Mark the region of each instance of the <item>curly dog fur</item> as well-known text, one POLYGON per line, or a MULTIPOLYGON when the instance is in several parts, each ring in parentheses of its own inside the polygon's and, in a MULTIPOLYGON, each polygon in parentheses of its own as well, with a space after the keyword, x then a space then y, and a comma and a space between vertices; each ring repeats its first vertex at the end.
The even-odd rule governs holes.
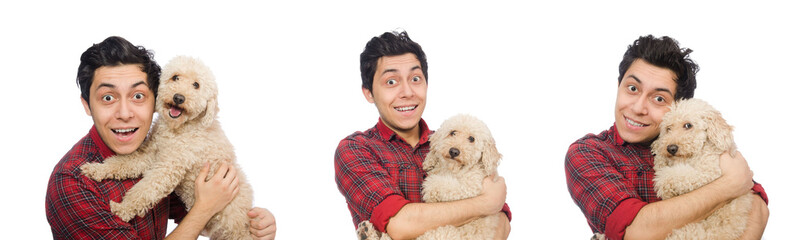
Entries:
POLYGON ((215 172, 222 162, 232 164, 238 169, 239 193, 227 207, 212 217, 205 228, 211 239, 250 239, 248 211, 252 207, 253 195, 252 188, 246 181, 244 173, 236 163, 233 147, 224 134, 216 117, 218 111, 217 96, 217 86, 211 71, 200 60, 190 57, 180 56, 171 60, 165 67, 161 77, 155 107, 159 117, 154 123, 151 134, 139 149, 132 154, 109 157, 102 163, 88 163, 81 167, 83 174, 97 181, 105 179, 125 179, 143 176, 138 183, 126 192, 121 203, 110 201, 111 211, 125 221, 130 221, 135 215, 142 216, 174 190, 189 210, 194 205, 194 182, 205 162, 210 162, 210 172, 215 172))
MULTIPOLYGON (((423 200, 429 203, 454 201, 478 196, 481 192, 483 179, 488 176, 496 175, 497 167, 502 156, 496 148, 495 141, 486 125, 477 118, 467 115, 456 115, 446 120, 437 131, 431 137, 430 151, 423 162, 423 167, 427 172, 427 176, 423 183, 423 200)), ((430 230, 416 239, 492 239, 496 231, 498 216, 494 215, 482 217, 458 227, 449 225, 430 230)), ((358 238, 363 239, 390 239, 386 233, 379 234, 367 220, 358 225, 358 238)))
MULTIPOLYGON (((718 111, 704 101, 697 99, 689 99, 676 102, 664 116, 660 126, 661 131, 658 139, 652 143, 651 148, 655 155, 654 164, 655 173, 654 186, 658 196, 665 200, 680 195, 690 192, 707 184, 721 176, 721 170, 719 166, 720 155, 724 152, 728 152, 733 156, 736 152, 736 146, 733 139, 732 129, 718 111)), ((737 239, 744 232, 751 205, 751 194, 749 193, 735 199, 717 210, 711 215, 702 221, 688 224, 672 232, 667 239, 737 239)))

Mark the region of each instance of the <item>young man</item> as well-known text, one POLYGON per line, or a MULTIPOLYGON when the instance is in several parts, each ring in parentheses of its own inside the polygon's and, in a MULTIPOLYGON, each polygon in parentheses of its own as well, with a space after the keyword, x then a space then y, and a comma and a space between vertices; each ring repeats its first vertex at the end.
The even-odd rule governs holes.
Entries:
POLYGON ((343 139, 338 145, 335 156, 336 181, 340 191, 345 197, 355 225, 368 219, 379 231, 386 232, 394 239, 407 239, 414 238, 431 229, 446 225, 459 226, 481 216, 496 215, 503 219, 498 227, 497 238, 506 239, 509 233, 510 210, 505 203, 506 186, 503 178, 486 178, 483 183, 483 191, 480 196, 452 202, 434 203, 422 203, 421 194, 422 183, 426 174, 421 165, 429 149, 429 137, 432 133, 421 117, 426 105, 428 67, 425 54, 419 45, 411 40, 406 33, 387 32, 370 40, 360 56, 362 80, 362 91, 367 101, 375 105, 380 115, 378 123, 373 127, 363 132, 357 132, 343 139))
POLYGON ((628 49, 620 65, 619 85, 615 107, 615 125, 597 135, 590 134, 578 140, 569 147, 565 162, 567 184, 572 198, 585 215, 593 232, 606 234, 608 239, 664 239, 672 230, 703 219, 725 203, 752 190, 755 194, 747 230, 743 235, 742 239, 760 239, 768 219, 767 197, 761 185, 752 181, 752 174, 744 158, 739 154, 733 159, 728 153, 720 156, 721 177, 705 186, 689 193, 663 201, 657 197, 653 187, 653 156, 650 151, 650 143, 659 136, 659 125, 664 114, 669 111, 669 105, 676 100, 693 97, 698 67, 687 55, 693 50, 680 48, 675 40, 668 37, 656 38, 651 35, 638 38, 628 49))
MULTIPOLYGON (((87 114, 93 118, 94 126, 61 160, 55 167, 49 181, 46 199, 46 213, 54 239, 165 239, 168 217, 181 222, 166 239, 197 239, 209 219, 227 205, 237 193, 236 174, 231 174, 235 169, 231 166, 222 166, 209 181, 203 181, 209 173, 208 165, 203 169, 196 182, 196 203, 188 213, 177 196, 173 194, 163 200, 141 217, 136 217, 129 222, 124 222, 110 211, 109 201, 120 202, 125 192, 140 179, 94 181, 81 174, 80 166, 89 162, 102 162, 105 158, 118 154, 129 154, 137 150, 146 138, 151 124, 161 68, 155 62, 151 53, 143 47, 134 45, 121 37, 110 37, 100 43, 95 44, 82 54, 78 72, 77 82, 81 90, 81 100, 87 114)), ((254 208, 248 213, 252 219, 250 228, 254 239, 273 239, 275 235, 275 221, 273 215, 264 208, 254 208)))

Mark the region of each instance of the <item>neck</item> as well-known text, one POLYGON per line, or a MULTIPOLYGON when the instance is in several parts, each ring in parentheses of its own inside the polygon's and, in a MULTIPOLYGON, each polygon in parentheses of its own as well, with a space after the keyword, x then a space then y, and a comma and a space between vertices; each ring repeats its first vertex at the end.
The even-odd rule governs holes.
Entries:
POLYGON ((384 124, 400 137, 407 143, 412 146, 416 146, 419 142, 421 134, 420 133, 420 124, 416 124, 415 128, 404 130, 393 127, 382 120, 384 124))

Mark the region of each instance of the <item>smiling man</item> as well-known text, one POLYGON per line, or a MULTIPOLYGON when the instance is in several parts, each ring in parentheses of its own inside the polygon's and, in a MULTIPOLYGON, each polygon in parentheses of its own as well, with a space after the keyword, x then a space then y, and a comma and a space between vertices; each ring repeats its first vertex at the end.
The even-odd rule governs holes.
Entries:
MULTIPOLYGON (((110 37, 100 43, 95 44, 82 54, 78 71, 77 82, 81 90, 81 100, 87 115, 92 117, 94 124, 87 135, 77 142, 55 167, 49 180, 46 198, 46 213, 54 239, 165 239, 168 218, 180 220, 179 225, 166 239, 197 239, 208 220, 225 207, 236 195, 234 167, 229 166, 227 173, 225 165, 207 181, 208 166, 201 171, 196 182, 195 205, 188 212, 175 194, 164 199, 141 217, 136 217, 128 222, 124 222, 110 211, 109 201, 120 202, 125 192, 136 184, 139 179, 95 181, 81 174, 80 166, 89 162, 102 162, 105 158, 119 154, 130 154, 137 150, 147 137, 154 111, 154 105, 161 69, 153 59, 152 54, 143 47, 134 45, 121 37, 110 37)), ((274 216, 264 208, 255 208, 248 213, 252 219, 251 230, 255 239, 273 239, 275 231, 274 216)))
POLYGON ((460 226, 478 217, 493 215, 503 218, 496 234, 498 239, 506 239, 510 230, 510 211, 505 203, 506 187, 503 178, 494 179, 488 176, 483 182, 483 190, 480 196, 452 202, 432 203, 422 203, 421 189, 425 174, 422 163, 429 150, 429 137, 432 133, 422 118, 426 103, 428 80, 426 56, 420 46, 411 40, 406 33, 388 32, 369 41, 360 57, 362 80, 362 93, 368 102, 374 104, 379 113, 379 121, 375 126, 363 132, 357 132, 343 139, 338 146, 335 155, 335 171, 338 188, 345 198, 356 228, 360 222, 368 220, 381 232, 387 232, 392 239, 411 239, 440 226, 449 225, 460 226))
POLYGON ((680 48, 675 40, 668 37, 656 38, 651 35, 638 38, 628 49, 621 63, 615 110, 615 125, 597 135, 590 134, 578 140, 570 146, 565 161, 566 180, 571 196, 586 217, 593 233, 604 233, 608 239, 664 239, 672 230, 708 217, 713 211, 735 198, 751 191, 755 192, 748 228, 742 239, 760 239, 768 219, 767 197, 761 185, 752 181, 752 173, 743 157, 739 154, 734 158, 727 153, 720 156, 721 177, 705 186, 689 193, 661 202, 653 189, 653 157, 649 146, 659 135, 659 124, 672 102, 685 98, 692 98, 696 87, 696 74, 698 67, 688 56, 690 49, 680 48))

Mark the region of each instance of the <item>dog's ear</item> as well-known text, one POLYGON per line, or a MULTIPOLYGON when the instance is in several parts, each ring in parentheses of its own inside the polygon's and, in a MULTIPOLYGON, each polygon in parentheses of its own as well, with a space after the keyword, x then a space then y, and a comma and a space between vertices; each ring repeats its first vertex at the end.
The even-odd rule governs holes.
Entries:
POLYGON ((483 144, 483 150, 482 155, 480 161, 483 168, 485 172, 486 176, 497 175, 497 167, 502 156, 498 151, 495 142, 492 138, 487 140, 483 144))
POLYGON ((214 121, 219 110, 217 102, 215 96, 207 101, 206 109, 202 118, 201 122, 203 126, 210 126, 214 121))
POLYGON ((706 122, 707 128, 705 129, 707 138, 706 141, 711 144, 719 150, 728 151, 733 156, 735 155, 736 147, 732 133, 733 127, 727 124, 721 113, 713 109, 711 109, 704 112, 703 120, 706 122))

